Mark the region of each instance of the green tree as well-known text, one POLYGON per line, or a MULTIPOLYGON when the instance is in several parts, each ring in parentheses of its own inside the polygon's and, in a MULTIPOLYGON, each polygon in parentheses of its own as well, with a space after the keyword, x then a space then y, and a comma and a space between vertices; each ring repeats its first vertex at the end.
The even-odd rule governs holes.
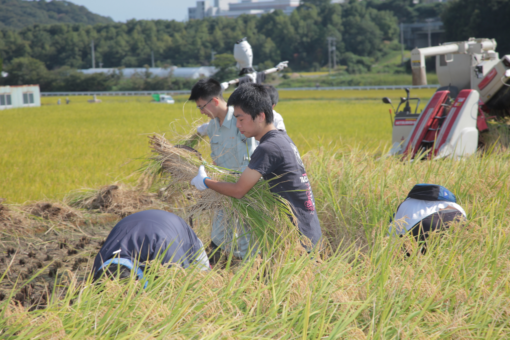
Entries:
POLYGON ((441 16, 445 30, 445 39, 448 41, 461 41, 466 40, 470 37, 485 38, 495 38, 498 44, 497 51, 501 54, 510 54, 510 41, 508 38, 509 29, 507 23, 510 13, 510 1, 494 0, 476 1, 478 0, 457 0, 448 3, 441 16))
POLYGON ((331 4, 331 0, 302 0, 301 3, 302 4, 310 4, 314 6, 319 8, 322 7, 326 7, 330 5, 331 4))
POLYGON ((339 4, 316 0, 306 1, 289 16, 278 10, 261 16, 243 15, 237 18, 209 18, 184 22, 157 20, 131 20, 125 23, 101 23, 93 25, 72 24, 35 25, 26 27, 19 31, 0 29, 0 55, 7 64, 19 57, 31 57, 42 61, 48 70, 55 70, 64 66, 75 68, 91 68, 91 42, 94 40, 96 67, 102 62, 103 67, 138 67, 151 64, 151 52, 154 52, 156 65, 194 66, 211 65, 211 52, 218 54, 231 54, 235 41, 246 36, 253 48, 255 65, 274 64, 287 59, 291 68, 297 70, 305 70, 328 63, 327 37, 335 37, 338 57, 347 52, 376 59, 384 55, 389 44, 381 41, 395 41, 398 34, 397 21, 391 11, 378 10, 364 2, 355 1, 345 4, 339 4))
POLYGON ((39 60, 29 57, 23 57, 12 60, 5 69, 8 75, 3 81, 5 85, 39 84, 41 87, 45 87, 49 81, 49 74, 44 64, 39 60))
POLYGON ((236 61, 232 54, 226 54, 222 54, 216 55, 214 61, 211 63, 219 70, 214 74, 214 78, 220 82, 231 80, 236 78, 237 74, 235 66, 236 61))
POLYGON ((418 15, 414 9, 413 2, 412 0, 389 0, 385 1, 379 0, 367 0, 367 6, 374 9, 379 10, 386 10, 391 12, 397 17, 399 22, 410 23, 416 22, 418 15))
POLYGON ((377 56, 382 47, 383 33, 372 19, 371 16, 375 10, 367 7, 362 3, 355 1, 351 1, 344 9, 342 13, 345 30, 344 33, 344 38, 345 50, 360 56, 377 56))

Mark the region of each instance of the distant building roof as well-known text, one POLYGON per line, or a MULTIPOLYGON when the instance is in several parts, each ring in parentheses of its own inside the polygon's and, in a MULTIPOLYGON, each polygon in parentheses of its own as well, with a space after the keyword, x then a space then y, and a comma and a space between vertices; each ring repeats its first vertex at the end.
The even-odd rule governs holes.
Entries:
POLYGON ((129 78, 135 74, 144 75, 148 70, 152 75, 160 77, 166 77, 171 75, 174 77, 190 79, 197 79, 201 77, 210 77, 217 71, 215 67, 206 66, 198 67, 180 67, 172 66, 168 68, 104 68, 82 69, 77 71, 85 74, 104 73, 109 73, 122 72, 123 77, 129 78))
MULTIPOLYGON (((205 0, 198 0, 196 3, 196 7, 190 7, 188 10, 188 16, 190 20, 195 19, 203 19, 206 17, 216 17, 220 16, 231 17, 237 17, 244 14, 253 15, 261 15, 265 13, 269 13, 275 10, 282 10, 285 14, 290 15, 300 4, 300 0, 271 0, 267 1, 251 0, 242 0, 240 3, 235 0, 215 0, 214 5, 210 7, 205 0)), ((333 0, 336 1, 344 1, 342 0, 333 0)))

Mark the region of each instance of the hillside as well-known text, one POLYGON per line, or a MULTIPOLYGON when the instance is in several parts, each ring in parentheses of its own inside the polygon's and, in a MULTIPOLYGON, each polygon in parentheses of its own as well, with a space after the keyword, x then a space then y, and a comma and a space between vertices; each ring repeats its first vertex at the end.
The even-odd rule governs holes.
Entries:
POLYGON ((35 24, 81 23, 84 24, 110 23, 115 22, 109 17, 104 17, 90 12, 86 7, 77 5, 66 1, 54 1, 48 2, 43 0, 39 1, 5 0, 0 0, 0 29, 5 28, 20 29, 35 24))

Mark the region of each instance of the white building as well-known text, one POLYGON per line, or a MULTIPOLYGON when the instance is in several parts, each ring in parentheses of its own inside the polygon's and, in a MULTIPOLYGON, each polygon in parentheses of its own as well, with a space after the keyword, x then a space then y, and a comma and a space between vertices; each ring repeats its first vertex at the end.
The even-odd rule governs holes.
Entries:
POLYGON ((202 19, 206 17, 207 15, 206 10, 207 12, 208 7, 205 1, 201 0, 203 1, 197 1, 196 3, 196 7, 188 8, 188 13, 189 19, 202 19))
POLYGON ((188 13, 189 19, 202 19, 206 17, 215 17, 219 16, 230 17, 237 17, 243 14, 256 15, 273 12, 275 10, 281 10, 288 15, 299 6, 301 0, 271 0, 267 1, 253 0, 241 0, 241 2, 236 2, 232 0, 214 0, 213 6, 209 6, 206 0, 201 0, 196 2, 196 7, 188 8, 188 13))
POLYGON ((40 96, 40 90, 39 85, 23 85, 19 86, 0 86, 0 110, 12 108, 27 107, 38 107, 41 105, 40 96))
POLYGON ((122 72, 122 77, 129 78, 134 75, 144 76, 148 70, 153 76, 164 77, 172 76, 177 78, 196 79, 203 77, 209 77, 213 75, 217 72, 217 68, 208 66, 194 67, 180 67, 172 66, 167 68, 104 68, 82 69, 77 71, 85 74, 104 73, 111 73, 122 72))
MULTIPOLYGON (((256 15, 260 15, 265 13, 269 13, 275 10, 281 10, 288 15, 299 6, 301 0, 216 0, 212 2, 206 0, 198 0, 195 7, 188 8, 188 17, 190 20, 195 19, 203 19, 207 17, 215 17, 219 16, 232 17, 237 17, 243 14, 256 15)), ((413 0, 414 4, 422 3, 447 2, 451 0, 413 0)), ((332 0, 331 3, 344 3, 348 0, 332 0)))

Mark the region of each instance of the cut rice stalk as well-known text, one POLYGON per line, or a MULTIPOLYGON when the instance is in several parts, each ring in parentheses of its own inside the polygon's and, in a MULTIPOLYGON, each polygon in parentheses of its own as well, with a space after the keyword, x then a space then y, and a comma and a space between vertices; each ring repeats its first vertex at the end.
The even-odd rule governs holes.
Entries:
MULTIPOLYGON (((270 191, 271 181, 260 180, 241 200, 220 194, 212 190, 198 191, 194 189, 187 192, 192 203, 187 209, 188 216, 198 217, 203 213, 207 213, 213 210, 222 209, 227 219, 237 221, 242 225, 248 226, 257 239, 261 250, 272 253, 276 246, 290 237, 298 237, 297 230, 291 222, 295 222, 295 218, 288 202, 279 196, 274 194, 270 191)), ((239 173, 232 170, 218 167, 205 162, 197 153, 188 149, 174 146, 162 135, 154 135, 150 137, 150 144, 153 154, 149 159, 145 167, 141 169, 143 183, 153 183, 158 178, 164 181, 166 191, 185 190, 189 187, 190 182, 198 172, 199 166, 203 165, 210 177, 220 181, 235 183, 239 177, 239 173)))

